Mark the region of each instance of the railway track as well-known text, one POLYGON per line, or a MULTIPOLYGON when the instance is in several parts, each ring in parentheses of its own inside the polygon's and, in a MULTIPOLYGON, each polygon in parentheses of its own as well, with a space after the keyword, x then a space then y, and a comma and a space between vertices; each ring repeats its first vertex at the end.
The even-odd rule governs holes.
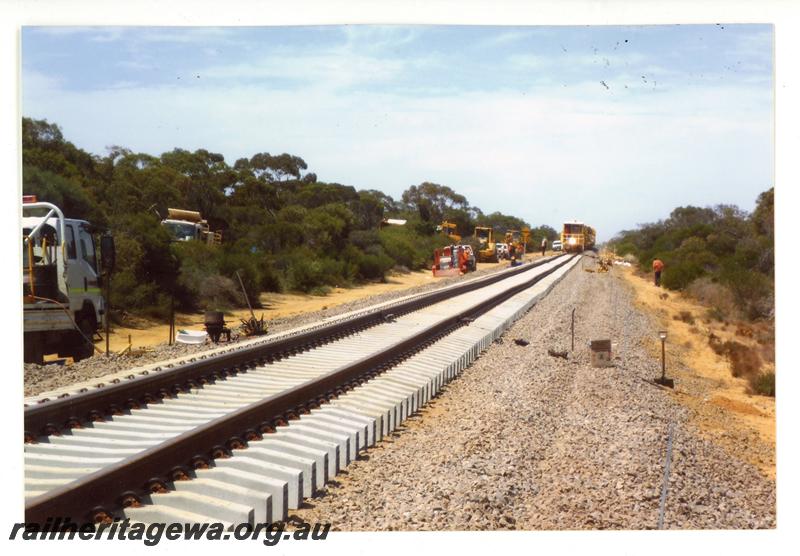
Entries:
POLYGON ((569 270, 579 258, 559 256, 381 306, 328 323, 151 373, 136 375, 116 383, 26 406, 25 475, 26 521, 40 523, 57 516, 104 521, 123 515, 137 522, 222 522, 228 524, 282 520, 346 466, 431 399, 569 270))

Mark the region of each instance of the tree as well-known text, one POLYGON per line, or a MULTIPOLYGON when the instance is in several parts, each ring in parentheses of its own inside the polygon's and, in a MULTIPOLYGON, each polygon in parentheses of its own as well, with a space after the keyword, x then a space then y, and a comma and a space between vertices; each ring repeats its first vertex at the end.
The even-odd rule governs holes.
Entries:
POLYGON ((538 245, 542 238, 546 238, 549 242, 560 238, 560 233, 553 228, 547 225, 542 225, 537 227, 530 230, 531 234, 531 240, 533 243, 538 245))
POLYGON ((774 238, 774 187, 760 194, 757 199, 757 205, 752 215, 751 220, 755 228, 758 235, 766 236, 771 239, 774 238))
POLYGON ((376 189, 369 189, 362 192, 368 194, 380 202, 383 208, 383 212, 387 214, 393 214, 401 211, 403 207, 390 196, 376 189))
POLYGON ((263 178, 269 181, 286 181, 292 179, 299 180, 302 176, 302 172, 306 170, 307 166, 304 160, 299 157, 285 153, 275 156, 264 152, 253 155, 248 161, 244 162, 247 159, 241 159, 237 161, 238 169, 246 169, 252 172, 256 177, 263 178))
POLYGON ((716 212, 709 208, 702 208, 690 206, 674 208, 665 226, 672 228, 683 228, 710 223, 716 220, 718 216, 716 212))
MULTIPOLYGON (((70 217, 84 218, 116 234, 118 254, 112 302, 119 310, 164 315, 172 294, 184 310, 242 301, 238 293, 231 294, 232 276, 239 270, 252 301, 261 289, 315 291, 364 279, 382 279, 390 267, 430 268, 433 250, 451 241, 434 230, 443 218, 456 223, 460 233, 467 241, 478 218, 501 229, 525 227, 523 220, 499 213, 486 216, 450 187, 426 181, 407 189, 401 202, 374 188, 359 191, 353 186, 320 181, 300 157, 284 153, 276 156, 263 151, 228 164, 221 154, 202 149, 191 151, 179 147, 156 156, 115 145, 107 148, 105 156, 94 156, 67 141, 58 124, 23 117, 23 191, 60 205, 70 217), (170 207, 198 210, 215 229, 223 229, 223 245, 215 246, 189 242, 173 242, 160 222, 170 207), (409 220, 406 226, 380 227, 386 215, 409 220)), ((749 258, 752 252, 742 250, 741 257, 749 258)))
POLYGON ((379 228, 384 216, 385 206, 382 199, 374 194, 372 191, 358 191, 358 199, 351 204, 351 209, 355 218, 356 226, 360 229, 371 230, 379 228))
POLYGON ((232 188, 237 182, 238 174, 225 163, 223 155, 200 149, 192 153, 182 149, 175 149, 170 152, 162 154, 160 158, 162 164, 177 171, 187 179, 181 183, 181 207, 192 210, 197 210, 207 219, 214 222, 218 215, 216 209, 224 204, 225 192, 232 188))
POLYGON ((461 209, 466 210, 470 207, 466 198, 449 187, 429 182, 424 182, 418 186, 412 186, 402 193, 402 202, 411 210, 418 211, 424 221, 437 223, 443 220, 446 209, 461 209))
POLYGON ((97 227, 102 228, 107 224, 107 216, 84 186, 82 188, 78 180, 65 177, 35 166, 23 166, 23 194, 30 195, 36 195, 39 200, 53 203, 61 208, 66 217, 87 220, 97 227))
POLYGON ((477 220, 477 225, 482 226, 490 226, 494 228, 496 233, 504 233, 509 230, 520 230, 523 228, 529 228, 529 225, 523 220, 519 218, 499 212, 495 212, 487 215, 481 215, 477 220))

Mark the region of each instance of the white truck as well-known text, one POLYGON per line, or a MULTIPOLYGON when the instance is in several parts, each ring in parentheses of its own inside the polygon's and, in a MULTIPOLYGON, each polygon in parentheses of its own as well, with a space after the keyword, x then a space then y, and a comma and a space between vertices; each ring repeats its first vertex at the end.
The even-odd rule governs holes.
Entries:
MULTIPOLYGON (((51 203, 39 202, 32 196, 24 196, 23 200, 22 229, 24 352, 24 362, 42 364, 44 354, 57 353, 60 357, 71 356, 76 361, 91 356, 94 351, 93 336, 104 321, 106 307, 101 292, 101 277, 97 262, 95 244, 87 221, 65 218, 61 210, 51 203)), ((113 258, 113 253, 106 253, 113 258)))

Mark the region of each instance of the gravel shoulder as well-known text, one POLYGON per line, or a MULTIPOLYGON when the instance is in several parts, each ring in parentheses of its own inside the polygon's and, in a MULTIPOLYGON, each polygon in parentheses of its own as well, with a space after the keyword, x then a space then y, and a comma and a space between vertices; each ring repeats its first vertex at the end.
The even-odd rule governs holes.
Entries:
MULTIPOLYGON (((651 529, 657 525, 669 425, 674 422, 675 431, 664 526, 673 529, 775 528, 775 484, 750 464, 701 435, 690 419, 690 412, 665 391, 647 381, 660 374, 660 361, 649 352, 649 342, 658 330, 658 321, 637 309, 629 285, 616 273, 586 272, 580 263, 540 302, 427 407, 342 473, 323 495, 308 502, 293 518, 310 522, 329 522, 339 530, 651 529), (606 338, 614 342, 614 367, 596 369, 590 365, 587 341, 606 338), (547 349, 570 350, 569 315, 576 308, 575 351, 568 360, 548 356, 547 349), (513 338, 524 338, 531 343, 524 347, 515 345, 513 338)), ((589 259, 584 266, 591 271, 594 264, 589 259)))

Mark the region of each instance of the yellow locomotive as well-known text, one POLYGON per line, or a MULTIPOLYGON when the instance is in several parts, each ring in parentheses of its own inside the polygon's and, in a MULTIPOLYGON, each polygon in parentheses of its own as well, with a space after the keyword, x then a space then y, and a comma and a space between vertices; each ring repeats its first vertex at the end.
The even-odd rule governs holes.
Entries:
POLYGON ((575 221, 563 223, 563 229, 561 236, 562 249, 566 252, 583 252, 584 250, 593 249, 595 245, 595 238, 596 234, 593 228, 581 222, 575 221))

